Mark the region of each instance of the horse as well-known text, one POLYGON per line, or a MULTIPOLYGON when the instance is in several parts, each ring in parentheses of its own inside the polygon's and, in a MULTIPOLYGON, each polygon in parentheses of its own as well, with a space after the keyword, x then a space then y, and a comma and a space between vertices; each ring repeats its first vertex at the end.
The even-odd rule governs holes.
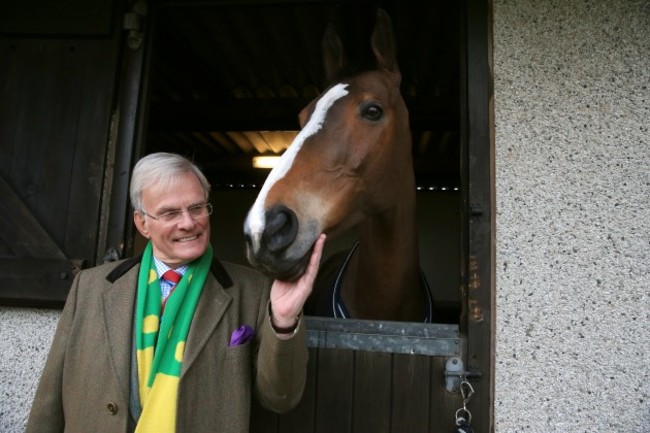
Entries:
POLYGON ((391 20, 385 11, 378 9, 370 40, 377 67, 350 74, 341 39, 331 25, 326 29, 322 42, 325 75, 330 85, 299 113, 300 131, 268 176, 246 217, 244 224, 247 257, 252 266, 275 278, 291 280, 303 273, 319 233, 326 233, 330 239, 353 227, 358 227, 358 241, 350 251, 343 254, 344 261, 339 263, 337 255, 322 265, 311 296, 304 309, 307 315, 379 320, 410 321, 431 321, 432 305, 430 292, 420 268, 416 224, 416 188, 412 157, 412 143, 408 111, 400 92, 401 75, 396 58, 396 45, 391 20))

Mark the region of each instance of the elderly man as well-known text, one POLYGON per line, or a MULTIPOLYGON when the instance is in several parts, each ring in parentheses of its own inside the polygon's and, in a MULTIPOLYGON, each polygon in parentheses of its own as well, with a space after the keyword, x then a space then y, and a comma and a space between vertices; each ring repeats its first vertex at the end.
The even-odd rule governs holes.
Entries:
POLYGON ((293 408, 301 399, 306 377, 307 351, 302 309, 317 273, 325 236, 321 236, 314 246, 309 264, 303 276, 294 282, 273 281, 247 267, 217 261, 210 243, 210 215, 213 209, 207 201, 210 187, 205 177, 197 167, 185 158, 175 154, 157 153, 142 158, 133 170, 130 191, 136 228, 148 241, 142 256, 85 270, 78 274, 70 290, 36 394, 26 432, 135 432, 139 433, 190 432, 248 432, 251 395, 255 394, 262 405, 277 412, 285 412, 293 408))

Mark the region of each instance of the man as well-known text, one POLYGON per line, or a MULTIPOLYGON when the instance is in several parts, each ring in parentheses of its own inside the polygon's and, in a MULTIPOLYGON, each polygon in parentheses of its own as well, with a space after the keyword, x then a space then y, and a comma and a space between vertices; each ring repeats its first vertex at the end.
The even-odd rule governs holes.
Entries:
POLYGON ((130 189, 135 225, 148 242, 141 257, 104 265, 80 272, 71 287, 35 397, 26 432, 123 432, 152 433, 247 432, 249 427, 250 402, 253 392, 262 405, 277 412, 286 412, 295 406, 301 398, 306 378, 307 353, 305 331, 301 313, 317 272, 325 236, 316 241, 306 273, 295 282, 271 281, 254 270, 214 259, 210 239, 210 215, 213 207, 207 202, 210 186, 201 171, 187 159, 175 154, 157 153, 142 158, 134 168, 130 189))

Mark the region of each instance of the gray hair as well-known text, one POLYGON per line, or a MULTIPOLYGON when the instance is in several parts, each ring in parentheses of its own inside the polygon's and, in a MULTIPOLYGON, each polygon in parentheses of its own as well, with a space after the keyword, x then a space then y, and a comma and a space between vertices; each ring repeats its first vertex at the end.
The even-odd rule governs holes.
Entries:
POLYGON ((147 188, 154 184, 158 184, 164 187, 168 185, 181 174, 190 173, 195 174, 200 183, 207 201, 210 190, 210 185, 205 176, 197 166, 183 156, 177 154, 162 152, 149 154, 138 161, 133 170, 130 185, 130 194, 131 204, 136 211, 143 211, 142 204, 142 192, 147 188))

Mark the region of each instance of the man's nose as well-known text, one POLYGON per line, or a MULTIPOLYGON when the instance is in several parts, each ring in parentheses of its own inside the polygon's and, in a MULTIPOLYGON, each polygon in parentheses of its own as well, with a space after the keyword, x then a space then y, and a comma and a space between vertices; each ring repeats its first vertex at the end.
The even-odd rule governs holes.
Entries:
POLYGON ((187 210, 183 210, 182 214, 178 223, 178 226, 184 228, 189 227, 193 227, 196 223, 195 219, 193 218, 187 210))

